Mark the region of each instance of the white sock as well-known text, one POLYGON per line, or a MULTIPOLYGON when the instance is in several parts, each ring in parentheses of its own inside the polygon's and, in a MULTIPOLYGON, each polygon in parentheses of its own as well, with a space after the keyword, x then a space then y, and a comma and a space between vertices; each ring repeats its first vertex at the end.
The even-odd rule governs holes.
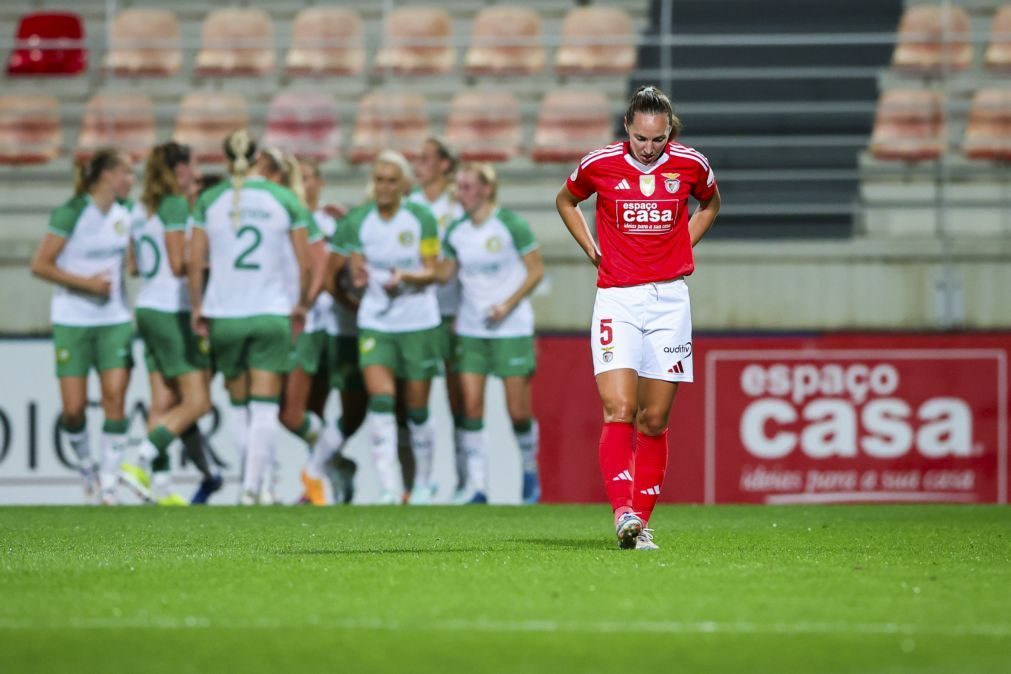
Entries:
POLYGON ((310 448, 316 443, 324 426, 323 421, 318 415, 311 411, 307 411, 306 416, 309 422, 309 427, 304 436, 303 439, 309 444, 310 448))
POLYGON ((150 473, 153 460, 158 457, 158 450, 149 439, 145 438, 142 442, 138 449, 137 456, 137 462, 140 468, 150 473))
POLYGON ((156 502, 169 496, 173 493, 173 488, 171 474, 169 471, 163 471, 161 472, 156 472, 152 474, 152 480, 151 497, 156 502))
POLYGON ((371 438, 373 456, 381 488, 388 493, 396 495, 400 492, 398 476, 400 472, 397 457, 397 427, 394 413, 381 413, 370 411, 367 420, 371 438))
POLYGON ((248 404, 233 404, 228 407, 229 411, 226 422, 235 447, 237 459, 237 465, 240 466, 240 472, 244 470, 246 453, 249 435, 249 409, 248 404))
POLYGON ((479 430, 473 431, 466 430, 462 432, 464 446, 466 450, 468 478, 468 487, 475 491, 485 492, 487 487, 486 480, 486 447, 485 432, 483 428, 479 430))
POLYGON ((76 432, 62 431, 67 440, 72 450, 78 458, 82 468, 90 468, 93 464, 90 448, 90 436, 86 427, 76 432))
POLYGON ((415 463, 415 472, 414 489, 426 489, 430 487, 433 464, 434 444, 434 429, 430 418, 420 424, 416 424, 412 421, 408 420, 408 426, 412 451, 415 463))
POLYGON ((338 426, 337 422, 325 426, 312 450, 312 453, 306 467, 307 474, 314 479, 322 479, 324 475, 324 467, 334 456, 340 454, 346 441, 338 426))
POLYGON ((248 447, 246 453, 245 470, 243 478, 243 490, 259 493, 265 476, 269 478, 274 453, 275 439, 280 427, 278 416, 280 408, 278 403, 254 400, 249 403, 248 447))
POLYGON ((110 433, 103 432, 101 436, 101 446, 102 454, 99 480, 103 491, 114 491, 117 485, 120 468, 125 452, 128 440, 126 434, 110 433))
POLYGON ((465 431, 457 426, 454 430, 454 441, 455 463, 457 478, 457 488, 463 488, 466 484, 468 475, 467 464, 467 454, 464 439, 465 431))
POLYGON ((520 450, 523 472, 537 472, 537 458, 539 446, 539 426, 537 421, 533 419, 531 427, 527 432, 519 433, 514 433, 520 450))

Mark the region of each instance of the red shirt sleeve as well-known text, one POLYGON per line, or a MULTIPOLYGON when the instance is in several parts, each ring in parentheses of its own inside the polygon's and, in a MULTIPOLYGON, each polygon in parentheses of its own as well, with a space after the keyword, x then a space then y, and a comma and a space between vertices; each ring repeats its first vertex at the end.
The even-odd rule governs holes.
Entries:
POLYGON ((692 185, 691 194, 697 201, 704 201, 712 198, 716 190, 716 181, 715 176, 711 168, 706 160, 706 165, 697 164, 696 178, 692 185))
MULTIPOLYGON (((591 176, 592 164, 583 169, 578 165, 568 178, 566 182, 566 186, 569 191, 580 200, 584 200, 597 191, 591 176)), ((582 164, 583 159, 579 160, 582 164)))

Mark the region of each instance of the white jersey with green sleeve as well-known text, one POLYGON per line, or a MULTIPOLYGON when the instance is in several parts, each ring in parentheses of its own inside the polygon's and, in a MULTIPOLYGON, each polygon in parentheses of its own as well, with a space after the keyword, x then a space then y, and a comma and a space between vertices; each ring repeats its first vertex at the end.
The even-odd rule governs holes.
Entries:
POLYGON ((528 223, 515 213, 499 207, 482 224, 476 224, 466 217, 452 224, 444 242, 444 256, 457 261, 462 289, 462 300, 456 323, 456 333, 462 336, 482 338, 522 337, 534 335, 534 314, 529 300, 525 297, 506 318, 497 324, 490 324, 487 319, 490 308, 506 300, 521 287, 527 276, 527 270, 522 258, 539 247, 528 223))
MULTIPOLYGON (((286 281, 292 306, 298 303, 300 292, 300 277, 297 259, 289 237, 284 253, 286 281)), ((322 240, 323 236, 313 216, 303 207, 304 212, 303 217, 306 222, 308 244, 313 244, 322 240)), ((306 317, 305 332, 310 333, 323 329, 317 322, 317 318, 310 309, 306 317)), ((311 264, 311 258, 306 260, 307 264, 311 264)))
POLYGON ((155 214, 149 215, 146 207, 139 202, 132 210, 131 235, 138 270, 141 280, 141 287, 136 298, 135 307, 174 313, 190 311, 190 301, 186 278, 175 276, 172 271, 165 242, 165 233, 175 231, 186 231, 189 218, 189 205, 184 197, 177 195, 167 195, 162 200, 155 214))
MULTIPOLYGON (((444 241, 446 232, 451 224, 465 215, 462 206, 453 198, 448 189, 441 194, 435 201, 429 201, 423 189, 417 187, 408 197, 409 201, 428 207, 435 217, 439 228, 439 241, 444 241)), ((459 309, 461 292, 458 278, 454 275, 445 283, 436 286, 436 294, 442 316, 455 316, 459 309)))
POLYGON ((114 202, 107 212, 100 211, 88 194, 72 198, 52 212, 48 229, 49 233, 64 239, 64 246, 56 260, 56 267, 77 276, 90 277, 100 273, 108 274, 111 289, 109 297, 100 297, 61 286, 55 288, 51 304, 51 323, 60 325, 86 327, 121 324, 132 320, 125 293, 124 282, 124 257, 129 244, 131 203, 114 202))
POLYGON ((201 310, 206 317, 239 318, 260 315, 289 315, 294 305, 285 266, 286 252, 291 247, 290 234, 292 230, 308 227, 308 213, 291 191, 284 187, 257 177, 245 179, 239 194, 238 223, 233 218, 234 191, 230 183, 226 181, 203 193, 198 200, 193 213, 193 227, 206 230, 210 251, 210 274, 201 310))
POLYGON ((441 318, 433 284, 422 286, 404 283, 393 293, 388 293, 383 287, 395 268, 404 271, 422 271, 422 257, 439 255, 440 246, 437 224, 433 215, 426 207, 405 200, 401 207, 389 220, 383 220, 374 204, 369 203, 352 210, 339 224, 337 251, 347 254, 359 253, 364 256, 368 275, 368 283, 358 311, 358 328, 391 333, 407 332, 434 328, 440 324, 441 318))

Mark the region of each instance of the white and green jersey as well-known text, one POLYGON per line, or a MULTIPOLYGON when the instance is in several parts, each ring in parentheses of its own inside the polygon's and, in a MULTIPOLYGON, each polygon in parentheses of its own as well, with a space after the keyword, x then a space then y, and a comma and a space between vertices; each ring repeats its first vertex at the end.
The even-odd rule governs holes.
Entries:
POLYGON ((60 325, 88 327, 119 324, 131 321, 132 317, 127 303, 124 286, 124 259, 129 241, 131 203, 114 202, 106 213, 101 212, 89 195, 75 196, 52 212, 48 229, 50 233, 65 239, 64 247, 56 259, 56 266, 69 273, 83 277, 90 277, 103 272, 109 275, 111 289, 109 297, 105 298, 60 286, 54 290, 51 306, 51 323, 60 325))
POLYGON ((203 314, 208 317, 237 318, 264 315, 288 316, 294 307, 285 266, 286 252, 291 247, 290 234, 293 230, 307 227, 310 216, 291 190, 257 177, 252 177, 245 180, 240 192, 238 207, 239 217, 237 225, 233 218, 234 191, 228 180, 203 193, 194 208, 193 225, 206 231, 210 249, 210 275, 203 302, 203 314))
MULTIPOLYGON (((298 303, 300 296, 300 276, 298 264, 293 245, 289 236, 284 252, 284 263, 287 289, 292 306, 298 303)), ((324 239, 314 217, 306 211, 307 241, 311 245, 324 239)), ((305 332, 317 332, 324 328, 318 324, 318 319, 310 308, 306 318, 305 332)), ((306 262, 311 266, 311 256, 306 262)))
POLYGON ((135 301, 136 307, 174 313, 190 311, 190 302, 186 278, 174 276, 165 244, 165 233, 175 231, 186 231, 189 218, 189 207, 185 198, 178 195, 167 195, 162 200, 155 214, 150 215, 143 203, 137 203, 131 213, 131 234, 138 271, 143 282, 135 301))
MULTIPOLYGON (((439 240, 443 241, 450 225, 464 215, 463 208, 451 195, 448 189, 441 194, 435 201, 429 201, 423 189, 417 187, 408 197, 409 201, 428 207, 436 218, 439 230, 439 240)), ((436 294, 442 316, 455 316, 459 309, 461 292, 458 278, 454 275, 446 283, 436 286, 436 294)))
MULTIPOLYGON (((342 334, 339 329, 337 312, 349 313, 346 308, 340 307, 331 294, 324 290, 320 294, 307 316, 306 332, 323 331, 332 336, 342 334)), ((318 209, 311 214, 321 237, 328 241, 332 241, 337 229, 336 220, 329 215, 322 209, 318 209)), ((354 321, 354 315, 351 314, 351 320, 354 321)))
POLYGON ((462 290, 462 301, 456 324, 456 333, 462 336, 484 338, 531 336, 534 331, 534 316, 529 300, 525 297, 504 320, 497 324, 489 324, 487 319, 490 308, 506 300, 521 287, 527 276, 527 270, 522 257, 539 247, 528 223, 515 213, 499 207, 483 222, 477 225, 466 216, 452 224, 444 242, 444 253, 447 258, 457 260, 462 290))
POLYGON ((383 220, 373 202, 367 203, 352 210, 339 223, 333 249, 345 255, 359 253, 364 256, 368 275, 368 283, 358 311, 357 322, 359 328, 391 333, 406 332, 434 328, 440 324, 441 318, 433 285, 418 286, 405 283, 392 295, 382 287, 389 279, 394 269, 413 272, 423 270, 422 257, 439 255, 440 246, 437 224, 430 210, 415 203, 404 201, 400 209, 388 220, 383 220))

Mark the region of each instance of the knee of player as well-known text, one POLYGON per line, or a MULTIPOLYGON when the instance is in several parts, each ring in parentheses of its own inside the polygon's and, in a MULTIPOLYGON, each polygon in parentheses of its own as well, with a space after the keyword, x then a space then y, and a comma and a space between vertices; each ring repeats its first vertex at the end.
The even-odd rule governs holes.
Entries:
POLYGON ((640 409, 637 415, 636 422, 638 431, 646 435, 655 436, 662 434, 667 427, 668 423, 668 415, 663 411, 644 409, 640 409))
POLYGON ((187 400, 186 404, 191 416, 198 419, 211 411, 212 407, 209 396, 204 393, 187 400))
POLYGON ((107 416, 114 416, 118 417, 122 415, 125 403, 125 391, 115 390, 106 390, 101 393, 102 406, 107 416))
POLYGON ((463 416, 467 418, 476 419, 483 418, 484 412, 483 400, 478 398, 472 399, 465 399, 463 405, 463 416))
POLYGON ((532 412, 528 405, 515 403, 507 405, 507 409, 511 422, 513 426, 525 426, 530 424, 532 420, 532 412))
POLYGON ((86 413, 84 404, 70 408, 66 407, 61 411, 60 420, 60 424, 62 429, 69 432, 77 432, 84 428, 86 423, 86 413))
POLYGON ((636 406, 633 401, 618 399, 613 400, 604 400, 604 412, 605 422, 631 423, 636 417, 636 406))

